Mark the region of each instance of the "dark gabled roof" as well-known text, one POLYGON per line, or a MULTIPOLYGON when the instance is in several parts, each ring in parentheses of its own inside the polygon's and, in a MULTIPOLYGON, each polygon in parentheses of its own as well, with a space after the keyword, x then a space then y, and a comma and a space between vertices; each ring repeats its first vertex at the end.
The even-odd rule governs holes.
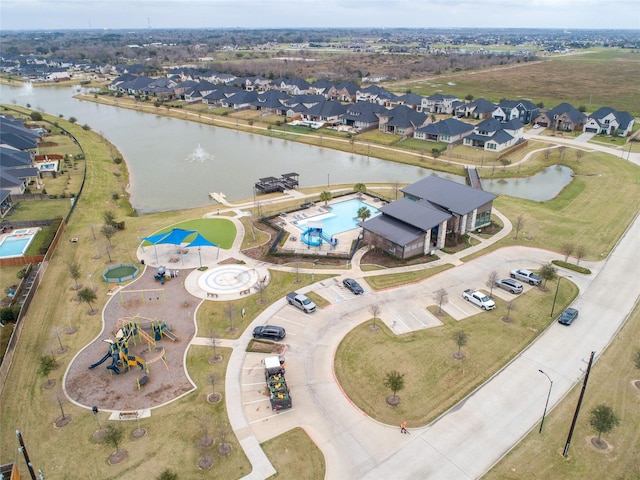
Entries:
POLYGON ((11 131, 5 131, 4 126, 0 125, 0 144, 5 144, 10 146, 21 150, 25 150, 37 148, 37 144, 36 140, 32 137, 27 136, 15 133, 11 131))
POLYGON ((496 198, 496 195, 461 184, 456 182, 432 175, 424 178, 400 190, 406 195, 425 200, 450 212, 460 215, 466 214, 496 198))
POLYGON ((299 90, 305 91, 309 89, 310 85, 310 84, 303 79, 295 77, 294 78, 286 79, 288 78, 283 79, 282 83, 287 86, 294 86, 298 87, 299 90))
POLYGON ((491 117, 479 122, 475 127, 476 132, 495 132, 503 129, 504 124, 495 118, 491 117))
POLYGON ((405 246, 417 240, 425 235, 424 231, 401 221, 385 215, 379 215, 359 224, 361 227, 385 238, 398 245, 405 246))
POLYGON ((147 77, 143 77, 139 76, 141 77, 136 77, 132 80, 125 82, 120 85, 121 88, 133 90, 142 90, 148 87, 148 85, 154 82, 154 79, 147 77))
POLYGON ((504 130, 501 130, 496 132, 489 138, 485 137, 486 141, 492 141, 496 143, 501 145, 513 140, 514 137, 504 130))
POLYGON ((252 105, 259 106, 262 108, 275 108, 283 106, 283 100, 291 97, 287 93, 276 90, 271 89, 259 94, 256 98, 252 103, 252 105))
POLYGON ((31 167, 33 166, 28 167, 18 166, 19 167, 7 168, 3 168, 2 170, 13 176, 18 179, 25 179, 33 177, 37 177, 39 173, 39 169, 36 167, 31 167))
POLYGON ((510 110, 516 108, 520 106, 525 110, 533 111, 539 109, 534 103, 529 100, 502 100, 497 106, 501 108, 510 110))
POLYGON ((520 129, 524 127, 524 125, 520 120, 516 118, 517 119, 512 119, 506 122, 502 123, 502 126, 503 130, 516 130, 520 129))
POLYGON ((234 105, 239 104, 249 104, 253 102, 257 99, 258 93, 254 91, 246 91, 242 90, 233 94, 227 98, 224 102, 230 104, 234 105))
POLYGON ((428 117, 426 114, 417 111, 405 105, 399 105, 385 113, 381 114, 381 116, 389 117, 388 125, 402 128, 406 128, 411 126, 418 127, 424 124, 428 117))
POLYGON ((568 103, 562 103, 546 112, 546 117, 553 121, 555 117, 563 114, 567 116, 573 123, 577 124, 583 121, 586 117, 586 115, 568 103))
POLYGON ((8 171, 4 169, 0 169, 0 187, 6 187, 11 188, 23 184, 25 180, 21 180, 8 171))
POLYGON ((7 199, 11 194, 10 190, 6 190, 2 189, 1 191, 0 189, 0 202, 5 202, 7 199))
POLYGON ((32 164, 31 154, 27 152, 4 146, 0 146, 0 167, 4 168, 8 167, 25 166, 31 166, 32 164))
POLYGON ((298 95, 295 95, 283 100, 283 103, 288 106, 292 106, 298 104, 303 104, 307 108, 318 103, 325 101, 327 99, 322 95, 311 95, 302 94, 298 95))
POLYGON ((344 89, 352 95, 356 94, 359 88, 358 86, 350 82, 343 82, 338 85, 334 88, 339 91, 344 89))
MULTIPOLYGON (((473 108, 474 113, 487 114, 493 112, 496 108, 495 104, 483 98, 478 99, 473 101, 466 105, 466 108, 473 108)), ((461 108, 463 107, 461 104, 461 108)))
POLYGON ((346 111, 347 107, 336 100, 325 100, 310 107, 305 111, 305 115, 311 115, 319 117, 330 117, 343 115, 346 111))
POLYGON ((430 229, 451 218, 451 214, 425 201, 415 201, 405 197, 392 202, 379 209, 384 214, 425 231, 430 229))
POLYGON ((242 91, 241 89, 231 86, 225 85, 223 86, 218 86, 218 88, 212 92, 203 97, 204 99, 211 100, 220 100, 228 97, 234 94, 242 91))
POLYGON ((402 102, 403 103, 407 105, 421 105, 423 97, 420 95, 413 93, 409 93, 396 97, 396 101, 402 102))
POLYGON ((310 85, 310 87, 317 89, 322 89, 327 90, 331 88, 331 87, 335 85, 333 83, 326 80, 317 80, 310 85))
POLYGON ((449 135, 453 136, 463 134, 474 130, 474 126, 473 125, 463 122, 455 118, 450 118, 429 124, 418 129, 419 132, 423 132, 429 135, 449 135))
POLYGON ((446 99, 448 100, 452 100, 457 99, 457 97, 453 95, 435 94, 426 98, 428 99, 426 100, 433 101, 442 101, 446 99))
POLYGON ((343 117, 344 119, 367 123, 374 123, 379 122, 379 114, 385 114, 389 111, 385 107, 377 103, 363 102, 358 102, 356 103, 347 105, 347 109, 343 117))

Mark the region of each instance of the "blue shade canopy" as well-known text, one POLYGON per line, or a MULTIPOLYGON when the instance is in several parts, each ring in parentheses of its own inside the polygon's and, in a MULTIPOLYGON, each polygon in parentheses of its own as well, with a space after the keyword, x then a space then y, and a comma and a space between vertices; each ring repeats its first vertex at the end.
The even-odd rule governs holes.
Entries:
POLYGON ((191 247, 212 246, 217 246, 217 245, 211 242, 198 233, 195 239, 190 243, 186 246, 187 248, 191 247))
POLYGON ((173 230, 148 237, 145 237, 144 240, 149 242, 155 245, 162 244, 170 244, 179 245, 183 242, 186 237, 198 232, 194 230, 187 230, 175 228, 173 230))

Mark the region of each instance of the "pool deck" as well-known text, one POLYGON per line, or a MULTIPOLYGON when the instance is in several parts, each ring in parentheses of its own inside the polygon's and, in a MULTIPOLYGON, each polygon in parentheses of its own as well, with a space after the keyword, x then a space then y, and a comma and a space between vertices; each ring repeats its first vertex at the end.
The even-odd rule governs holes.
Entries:
MULTIPOLYGON (((358 227, 332 236, 338 240, 338 244, 333 247, 324 242, 319 246, 310 246, 301 241, 301 236, 304 230, 294 223, 300 220, 313 220, 312 217, 324 214, 331 211, 324 207, 324 203, 317 203, 312 207, 290 213, 281 215, 279 222, 279 226, 289 233, 289 237, 281 250, 299 254, 304 254, 325 255, 334 254, 343 256, 349 254, 354 240, 360 235, 360 228, 358 227)), ((377 204, 369 197, 365 195, 361 198, 356 194, 341 197, 332 201, 328 202, 329 207, 333 204, 347 201, 357 199, 370 206, 379 209, 383 204, 377 204)))
POLYGON ((4 255, 0 252, 0 258, 9 258, 20 257, 24 255, 24 253, 33 239, 40 229, 40 227, 35 227, 31 228, 24 228, 14 229, 0 234, 0 246, 4 243, 5 239, 11 237, 20 238, 29 235, 33 236, 25 246, 22 252, 18 254, 4 255))

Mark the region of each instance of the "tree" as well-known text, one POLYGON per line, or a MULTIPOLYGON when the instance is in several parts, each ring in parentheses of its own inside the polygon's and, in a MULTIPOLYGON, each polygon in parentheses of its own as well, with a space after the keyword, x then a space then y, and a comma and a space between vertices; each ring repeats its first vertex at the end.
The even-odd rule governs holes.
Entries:
POLYGON ((383 385, 387 387, 392 390, 393 395, 392 399, 393 403, 397 403, 397 397, 396 393, 405 387, 404 374, 394 370, 387 373, 384 380, 383 385))
POLYGON ((504 318, 505 321, 510 322, 511 318, 510 317, 510 313, 514 310, 515 306, 513 302, 513 300, 512 300, 507 303, 507 312, 505 317, 504 318))
POLYGON ((116 450, 116 452, 120 451, 119 447, 124 437, 124 429, 120 425, 108 424, 106 430, 104 437, 105 442, 111 444, 116 450))
POLYGON ((116 228, 111 225, 106 224, 102 226, 100 231, 103 236, 107 239, 110 247, 112 246, 111 241, 110 241, 116 232, 116 228))
POLYGON ((457 357, 462 359, 461 348, 461 347, 466 346, 468 342, 468 336, 464 331, 460 330, 453 333, 452 337, 454 341, 458 347, 457 357))
POLYGON ((522 214, 516 217, 516 220, 514 226, 515 231, 515 235, 514 239, 516 240, 518 239, 518 235, 520 231, 524 226, 525 222, 522 214))
POLYGON ((571 256, 575 249, 575 244, 572 242, 566 241, 568 242, 563 242, 561 245, 561 251, 562 253, 565 257, 565 264, 568 260, 569 256, 571 256))
POLYGON ((47 378, 47 384, 51 384, 51 380, 49 378, 50 373, 58 367, 57 361, 53 355, 42 355, 39 359, 38 369, 37 371, 40 376, 47 378))
POLYGON ((575 264, 579 265, 580 260, 585 257, 586 253, 586 248, 582 245, 578 245, 577 247, 576 245, 575 256, 577 263, 575 264))
POLYGON ((224 309, 224 313, 227 318, 229 322, 229 331, 235 331, 235 328, 233 322, 235 312, 233 304, 230 302, 226 302, 224 309))
POLYGON ((30 114, 30 118, 34 121, 41 121, 43 118, 41 113, 37 112, 31 112, 30 114))
POLYGON ((353 189, 358 195, 358 197, 361 197, 363 193, 366 193, 367 189, 366 185, 363 183, 356 183, 353 188, 353 189))
POLYGON ((448 303, 448 293, 446 289, 442 288, 440 288, 434 292, 434 298, 437 303, 438 303, 439 309, 438 314, 441 315, 442 313, 442 305, 444 305, 448 303))
POLYGON ((325 202, 325 206, 327 206, 329 201, 333 198, 332 195, 333 194, 329 191, 324 191, 320 193, 320 201, 321 201, 325 202))
POLYGON ((614 428, 620 424, 620 418, 613 412, 612 408, 604 404, 600 404, 592 409, 590 413, 590 424, 598 433, 597 443, 600 444, 601 440, 601 434, 610 432, 614 428))
POLYGON ((584 151, 579 149, 576 149, 575 152, 576 159, 576 163, 578 163, 579 164, 584 155, 584 151))
POLYGON ((80 266, 77 262, 73 262, 68 265, 68 269, 70 277, 74 280, 75 285, 73 290, 77 290, 81 287, 78 283, 78 279, 80 278, 81 274, 80 266))
POLYGON ((503 172, 506 168, 506 166, 511 164, 511 161, 508 159, 504 157, 499 160, 500 162, 503 166, 503 172))
POLYGON ((539 274, 543 281, 542 289, 545 289, 547 281, 553 281, 557 276, 557 270, 552 263, 547 263, 540 268, 539 274))
POLYGON ((496 271, 492 271, 488 276, 487 283, 486 281, 486 286, 490 289, 490 293, 489 297, 492 298, 492 292, 498 278, 498 272, 496 271))
POLYGON ((371 212, 368 207, 364 206, 363 206, 358 209, 357 214, 357 218, 362 219, 360 220, 365 221, 371 216, 371 212))
POLYGON ((92 303, 92 302, 96 301, 97 297, 96 293, 90 288, 87 287, 82 289, 78 292, 78 296, 79 300, 87 303, 91 307, 90 313, 94 313, 94 309, 92 303))
POLYGON ((76 117, 71 116, 68 121, 73 124, 77 122, 77 121, 76 117))
POLYGON ((634 359, 634 364, 636 368, 640 370, 640 348, 637 348, 635 352, 634 359))
POLYGON ((177 480, 179 479, 178 474, 174 471, 170 469, 166 469, 161 472, 161 473, 157 478, 157 480, 177 480))
POLYGON ((380 307, 378 304, 374 304, 370 306, 370 313, 372 314, 373 318, 373 330, 377 330, 376 320, 377 318, 380 313, 380 307))
POLYGON ((114 226, 116 216, 114 212, 111 210, 106 210, 103 212, 103 216, 104 224, 107 225, 114 226))

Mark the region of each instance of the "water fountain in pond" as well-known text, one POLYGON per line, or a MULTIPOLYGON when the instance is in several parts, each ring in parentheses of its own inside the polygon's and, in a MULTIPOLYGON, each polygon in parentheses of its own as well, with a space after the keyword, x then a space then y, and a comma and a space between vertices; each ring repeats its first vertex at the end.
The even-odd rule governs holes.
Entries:
POLYGON ((194 150, 186 159, 190 162, 198 161, 196 162, 202 163, 206 160, 212 160, 216 157, 208 153, 202 148, 200 143, 194 150))

